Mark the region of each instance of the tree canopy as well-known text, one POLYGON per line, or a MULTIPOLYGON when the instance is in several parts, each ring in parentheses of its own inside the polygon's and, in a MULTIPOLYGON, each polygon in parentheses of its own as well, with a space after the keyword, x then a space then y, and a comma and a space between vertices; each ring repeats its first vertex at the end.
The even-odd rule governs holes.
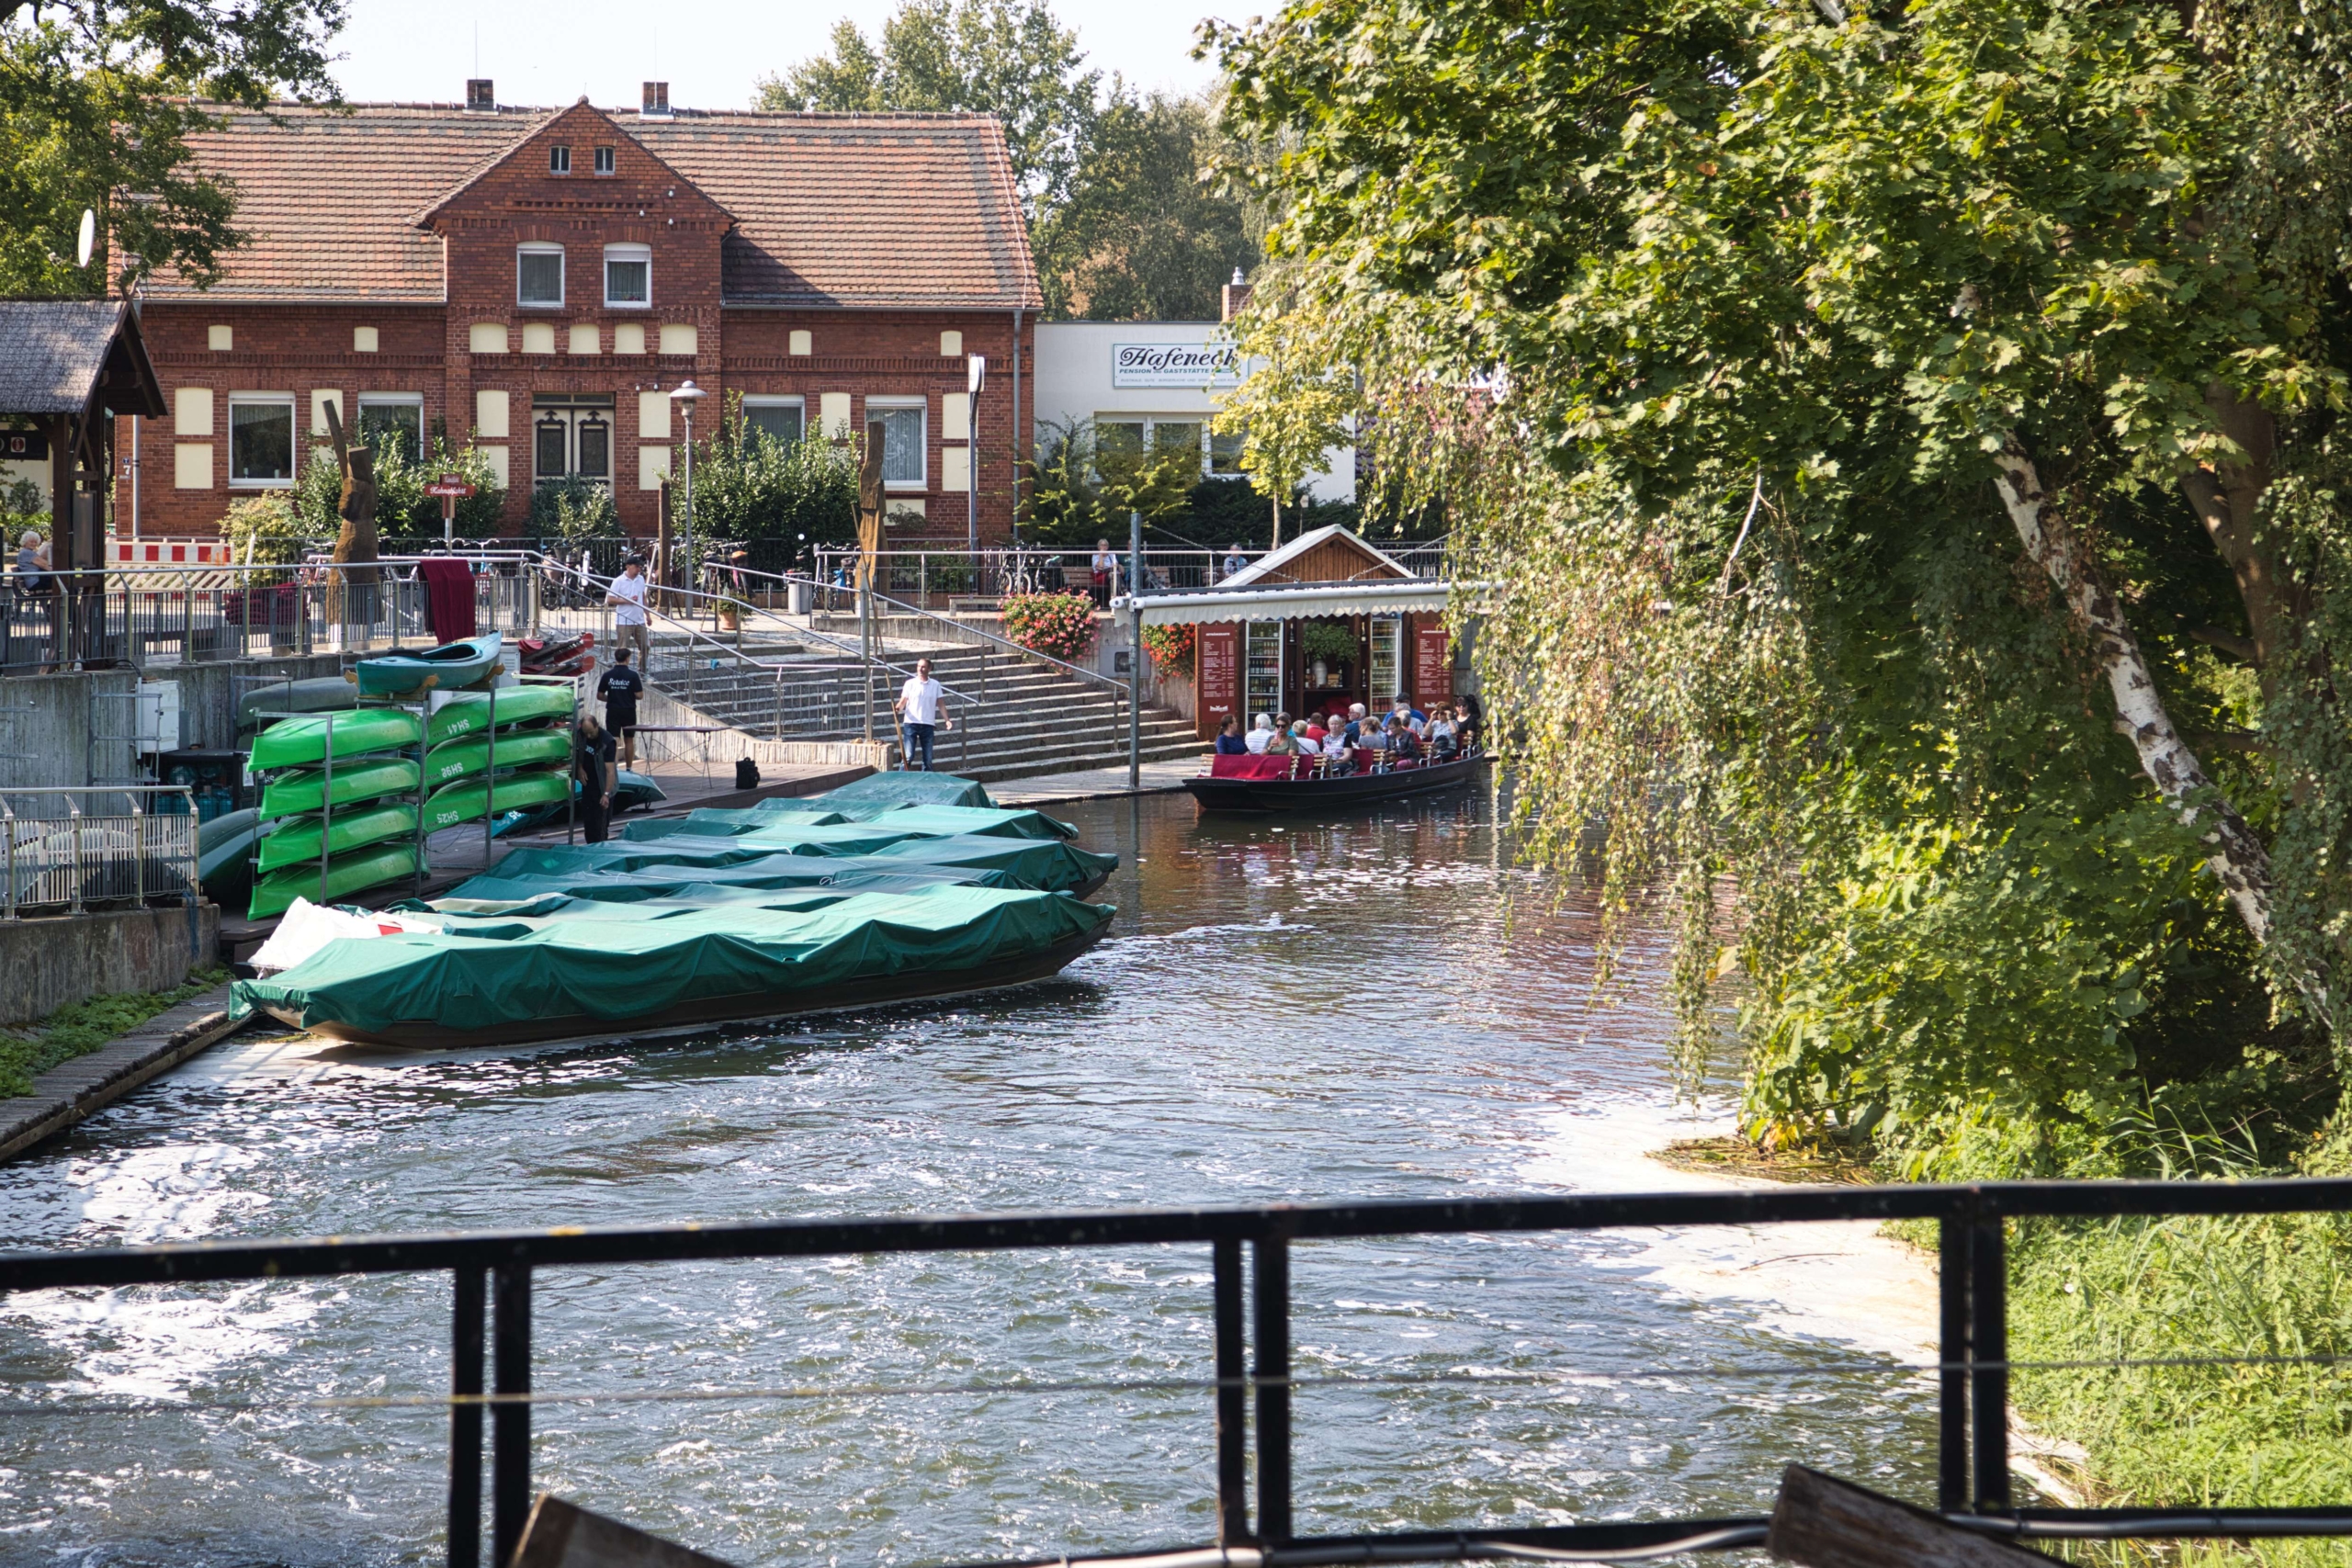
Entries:
POLYGON ((1434 11, 1392 0, 1322 0, 1207 36, 1229 73, 1228 142, 1269 211, 1275 280, 1244 320, 1244 352, 1280 348, 1307 394, 1353 384, 1383 476, 1455 519, 1458 576, 1496 581, 1478 652, 1495 711, 1530 759, 1522 798, 1535 853, 1567 866, 1600 824, 1612 908, 1670 886, 1685 916, 1681 978, 1698 1028, 1709 978, 1746 970, 1750 1127, 1763 1137, 1870 1136, 1947 1166, 1973 1147, 2045 1163, 2155 1103, 2232 1116, 2333 1100, 2351 892, 2343 882, 2352 768, 2332 674, 2346 642, 2340 447, 2348 228, 2343 7, 2226 0, 2182 8, 2062 0, 1911 0, 1910 4, 1487 1, 1434 11))
POLYGON ((1242 200, 1202 179, 1220 149, 1211 107, 1201 100, 1135 93, 1088 66, 1075 32, 1059 22, 1043 0, 906 0, 873 40, 850 20, 835 24, 829 51, 760 82, 759 107, 778 110, 980 112, 1001 120, 1049 314, 1102 319, 1199 319, 1218 314, 1219 289, 1235 267, 1254 268, 1259 253, 1242 200))
POLYGON ((146 271, 173 270, 200 286, 218 278, 222 254, 244 240, 234 225, 234 191, 227 183, 190 167, 186 138, 211 121, 207 104, 259 107, 277 96, 335 102, 326 43, 344 20, 346 0, 240 0, 228 6, 194 0, 104 0, 69 5, 37 0, 0 12, 0 292, 44 295, 100 294, 132 254, 146 271), (97 213, 100 248, 89 267, 75 265, 78 223, 85 208, 97 213))

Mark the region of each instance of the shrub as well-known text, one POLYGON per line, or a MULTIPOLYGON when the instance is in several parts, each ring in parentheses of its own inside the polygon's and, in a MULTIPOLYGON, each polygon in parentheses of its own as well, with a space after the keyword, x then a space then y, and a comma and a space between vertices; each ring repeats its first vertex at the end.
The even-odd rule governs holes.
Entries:
MULTIPOLYGON (((477 492, 458 502, 453 531, 458 538, 480 539, 497 534, 506 496, 486 457, 471 446, 454 452, 436 435, 429 462, 407 459, 405 443, 389 443, 376 455, 377 526, 380 537, 438 536, 442 530, 439 499, 425 493, 425 486, 444 472, 458 473, 477 492)), ((332 538, 339 532, 340 470, 331 444, 315 443, 293 493, 293 504, 309 537, 332 538)))
POLYGON ((1302 651, 1307 659, 1322 658, 1328 661, 1353 660, 1360 650, 1354 630, 1346 624, 1330 620, 1309 620, 1302 627, 1302 651))
POLYGON ((1144 645, 1159 673, 1191 676, 1193 671, 1198 626, 1189 624, 1146 626, 1141 630, 1144 645))
POLYGON ((853 544, 856 536, 856 443, 837 444, 812 434, 797 442, 780 440, 749 423, 735 395, 717 433, 696 443, 694 451, 694 524, 700 541, 772 539, 791 541, 796 560, 815 546, 853 544))
POLYGON ((1023 648, 1068 661, 1077 661, 1091 650, 1095 634, 1091 601, 1083 595, 1066 593, 1036 593, 1008 597, 1001 605, 1002 621, 1007 637, 1023 648))
POLYGON ((578 480, 538 486, 533 493, 530 519, 532 534, 543 542, 560 540, 568 546, 625 536, 610 491, 604 486, 578 480))
POLYGON ((236 563, 294 565, 300 561, 304 545, 315 533, 298 512, 296 499, 300 492, 275 491, 249 496, 232 504, 218 527, 236 563))

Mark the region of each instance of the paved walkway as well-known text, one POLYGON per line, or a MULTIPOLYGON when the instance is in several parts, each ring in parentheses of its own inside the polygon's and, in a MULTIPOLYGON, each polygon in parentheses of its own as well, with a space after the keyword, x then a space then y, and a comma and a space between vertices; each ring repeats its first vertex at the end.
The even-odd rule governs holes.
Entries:
MULTIPOLYGON (((1033 807, 1051 803, 1128 795, 1129 769, 1125 761, 1114 766, 989 784, 987 787, 992 799, 1004 806, 1033 807)), ((1198 756, 1143 763, 1139 794, 1159 794, 1182 790, 1185 779, 1198 775, 1202 770, 1198 756)))

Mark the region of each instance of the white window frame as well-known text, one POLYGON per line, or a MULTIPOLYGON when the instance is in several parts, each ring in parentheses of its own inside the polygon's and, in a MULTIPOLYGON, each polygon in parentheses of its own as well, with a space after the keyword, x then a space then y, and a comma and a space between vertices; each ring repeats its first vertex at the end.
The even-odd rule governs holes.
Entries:
POLYGON ((571 150, 569 144, 549 143, 548 148, 549 173, 553 175, 569 175, 571 172, 571 150))
POLYGON ((226 430, 228 487, 234 490, 290 490, 297 484, 303 455, 302 428, 297 417, 298 400, 292 392, 248 392, 229 393, 226 430), (289 463, 293 472, 284 479, 248 479, 237 477, 238 453, 236 410, 240 407, 266 406, 282 408, 287 414, 289 441, 289 463))
POLYGON ((648 243, 607 243, 604 248, 604 306, 608 310, 649 310, 652 308, 651 290, 651 248, 648 243), (642 263, 645 267, 645 299, 638 300, 616 300, 610 293, 610 266, 616 261, 642 263))
POLYGON ((563 244, 548 242, 523 242, 515 249, 516 269, 515 297, 518 309, 534 310, 563 310, 568 288, 568 260, 563 244), (523 258, 526 255, 544 255, 552 254, 558 261, 559 285, 557 298, 552 301, 528 299, 522 295, 523 258))
POLYGON ((371 406, 378 408, 403 407, 416 409, 418 450, 415 456, 420 464, 429 457, 430 433, 423 413, 424 399, 421 393, 363 392, 356 395, 355 400, 356 416, 353 428, 355 434, 364 430, 366 413, 371 406))
POLYGON ((610 177, 616 174, 616 147, 608 144, 594 146, 592 157, 592 165, 594 175, 610 177))
POLYGON ((929 398, 921 396, 869 395, 864 401, 868 415, 885 411, 917 412, 920 420, 920 434, 917 445, 919 476, 913 479, 884 479, 885 490, 901 491, 926 491, 930 489, 928 465, 929 426, 929 398))
MULTIPOLYGON (((1156 450, 1159 443, 1159 427, 1164 423, 1197 427, 1201 479, 1211 478, 1211 413, 1142 412, 1130 411, 1101 411, 1094 415, 1091 423, 1098 435, 1104 425, 1140 425, 1142 429, 1142 448, 1147 454, 1156 450)), ((1241 477, 1218 475, 1214 478, 1241 477)))
POLYGON ((801 439, 807 439, 809 434, 807 400, 803 395, 745 395, 742 399, 742 405, 747 415, 753 411, 763 409, 792 408, 801 414, 801 439))

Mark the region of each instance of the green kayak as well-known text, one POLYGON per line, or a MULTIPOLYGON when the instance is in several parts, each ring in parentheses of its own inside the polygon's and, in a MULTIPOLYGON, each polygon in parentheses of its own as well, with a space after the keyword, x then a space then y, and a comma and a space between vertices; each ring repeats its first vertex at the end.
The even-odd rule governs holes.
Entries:
POLYGON ((251 860, 260 827, 257 811, 248 808, 224 814, 200 825, 198 831, 198 881, 207 897, 225 909, 248 897, 252 883, 251 860))
MULTIPOLYGON (((554 683, 530 682, 495 689, 497 723, 502 729, 509 725, 554 717, 570 720, 577 705, 577 694, 570 682, 554 683)), ((468 693, 458 695, 433 712, 427 722, 426 739, 435 746, 487 729, 492 695, 487 693, 468 693)))
POLYGON ((360 699, 356 684, 338 675, 277 682, 245 694, 238 702, 238 728, 242 730, 264 727, 274 721, 263 715, 311 714, 318 712, 348 710, 357 707, 360 699))
MULTIPOLYGON (((568 730, 553 729, 509 732, 502 724, 494 750, 495 765, 502 770, 567 761, 571 747, 568 730)), ((427 789, 436 788, 459 778, 481 773, 492 761, 492 749, 488 736, 446 743, 428 751, 424 774, 427 789)))
POLYGON ((336 760, 413 747, 424 734, 417 717, 400 709, 372 708, 343 713, 322 714, 277 721, 254 740, 248 765, 257 772, 321 762, 325 757, 330 727, 336 760))
POLYGON ((257 921, 281 914, 299 897, 332 902, 367 889, 412 877, 416 868, 414 846, 396 843, 365 851, 350 858, 334 860, 326 872, 322 895, 321 874, 315 863, 284 867, 261 877, 254 886, 247 919, 257 921))
POLYGON ((492 633, 416 653, 399 653, 361 660, 355 665, 358 686, 364 694, 380 695, 406 694, 435 689, 454 690, 473 685, 498 668, 503 643, 502 634, 492 633))
MULTIPOLYGON (((339 807, 391 795, 415 792, 418 779, 417 763, 406 758, 370 758, 338 763, 333 773, 333 805, 339 807)), ((306 769, 274 779, 265 789, 259 814, 265 819, 322 810, 325 771, 306 769)))
POLYGON ((503 811, 561 802, 570 789, 569 772, 548 771, 519 773, 497 780, 493 801, 481 778, 447 785, 431 795, 426 801, 424 826, 428 833, 482 818, 490 810, 503 811))
MULTIPOLYGON (((332 856, 339 861, 350 852, 390 839, 413 835, 418 820, 414 805, 401 803, 362 807, 336 813, 332 819, 329 840, 332 856)), ((291 818, 259 840, 260 869, 266 873, 282 866, 315 862, 320 858, 322 816, 306 815, 291 818)))

